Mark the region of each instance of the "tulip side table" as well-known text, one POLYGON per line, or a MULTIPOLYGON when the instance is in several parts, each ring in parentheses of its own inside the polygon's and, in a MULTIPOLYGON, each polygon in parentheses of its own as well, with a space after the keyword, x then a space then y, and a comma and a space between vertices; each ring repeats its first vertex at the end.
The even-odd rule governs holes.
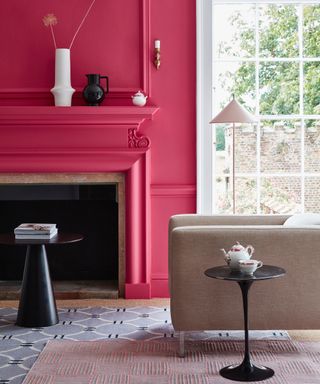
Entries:
POLYGON ((243 302, 245 338, 245 349, 244 358, 241 364, 228 366, 220 370, 220 375, 230 380, 247 382, 254 381, 261 381, 271 377, 274 375, 274 371, 270 368, 262 366, 256 366, 252 364, 250 359, 249 344, 248 319, 248 291, 254 281, 266 280, 284 276, 286 272, 283 268, 269 265, 265 265, 255 271, 253 275, 245 275, 239 272, 232 272, 228 266, 221 266, 210 268, 205 271, 205 275, 212 278, 229 281, 233 281, 238 283, 241 289, 243 302))

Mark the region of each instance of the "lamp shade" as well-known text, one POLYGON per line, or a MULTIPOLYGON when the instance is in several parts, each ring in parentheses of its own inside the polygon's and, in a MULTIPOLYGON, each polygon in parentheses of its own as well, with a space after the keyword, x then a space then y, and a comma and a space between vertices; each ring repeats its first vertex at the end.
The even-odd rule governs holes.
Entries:
POLYGON ((234 97, 233 100, 217 115, 209 122, 212 123, 255 123, 256 121, 255 117, 248 112, 241 104, 240 105, 234 97))

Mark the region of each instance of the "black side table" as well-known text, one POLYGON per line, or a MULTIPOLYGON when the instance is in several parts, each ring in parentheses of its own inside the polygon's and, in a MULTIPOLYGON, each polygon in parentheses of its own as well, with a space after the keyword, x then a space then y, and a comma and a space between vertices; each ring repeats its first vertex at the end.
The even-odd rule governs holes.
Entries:
POLYGON ((34 239, 16 240, 14 234, 0 234, 0 244, 5 245, 20 245, 27 246, 26 258, 25 262, 22 285, 16 325, 26 327, 44 327, 54 325, 59 322, 56 306, 47 258, 45 245, 58 245, 77 242, 83 239, 83 235, 60 233, 50 239, 34 239))
POLYGON ((209 269, 205 271, 205 275, 212 278, 236 282, 240 285, 243 301, 245 340, 245 351, 244 358, 241 364, 237 366, 235 365, 228 366, 220 370, 220 375, 228 379, 238 381, 261 381, 271 377, 274 375, 274 371, 270 368, 262 366, 256 366, 252 364, 250 359, 249 344, 248 321, 248 291, 254 281, 265 280, 280 277, 285 275, 286 271, 282 268, 274 266, 264 265, 264 266, 255 271, 252 276, 243 274, 239 272, 232 272, 228 266, 220 266, 209 269))

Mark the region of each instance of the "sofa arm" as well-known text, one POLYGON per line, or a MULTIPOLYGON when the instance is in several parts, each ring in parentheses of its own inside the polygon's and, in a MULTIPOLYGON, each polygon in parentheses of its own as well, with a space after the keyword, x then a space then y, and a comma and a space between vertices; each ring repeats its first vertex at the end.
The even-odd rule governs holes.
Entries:
POLYGON ((175 215, 170 218, 169 225, 169 233, 174 229, 172 228, 188 226, 225 225, 281 225, 291 216, 285 215, 222 215, 210 215, 188 214, 182 214, 178 215, 175 215))
POLYGON ((314 251, 320 249, 320 228, 316 227, 308 228, 292 228, 280 226, 191 226, 189 227, 177 227, 172 230, 169 253, 169 274, 171 298, 171 307, 173 324, 176 330, 233 329, 242 329, 241 302, 240 291, 236 284, 214 280, 205 276, 204 272, 207 268, 225 264, 221 248, 229 249, 237 240, 243 245, 252 244, 255 248, 254 258, 262 261, 266 264, 280 266, 286 269, 287 275, 283 278, 265 282, 256 282, 250 292, 250 307, 254 309, 250 315, 250 321, 252 329, 319 329, 320 301, 318 296, 320 291, 320 253, 314 251))

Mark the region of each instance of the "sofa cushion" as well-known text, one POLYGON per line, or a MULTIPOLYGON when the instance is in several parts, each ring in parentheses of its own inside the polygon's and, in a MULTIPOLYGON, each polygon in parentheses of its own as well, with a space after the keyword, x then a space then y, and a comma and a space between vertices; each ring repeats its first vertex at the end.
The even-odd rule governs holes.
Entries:
POLYGON ((313 225, 320 225, 320 214, 318 213, 304 213, 302 214, 295 214, 290 217, 284 222, 283 226, 290 227, 297 227, 313 225))

